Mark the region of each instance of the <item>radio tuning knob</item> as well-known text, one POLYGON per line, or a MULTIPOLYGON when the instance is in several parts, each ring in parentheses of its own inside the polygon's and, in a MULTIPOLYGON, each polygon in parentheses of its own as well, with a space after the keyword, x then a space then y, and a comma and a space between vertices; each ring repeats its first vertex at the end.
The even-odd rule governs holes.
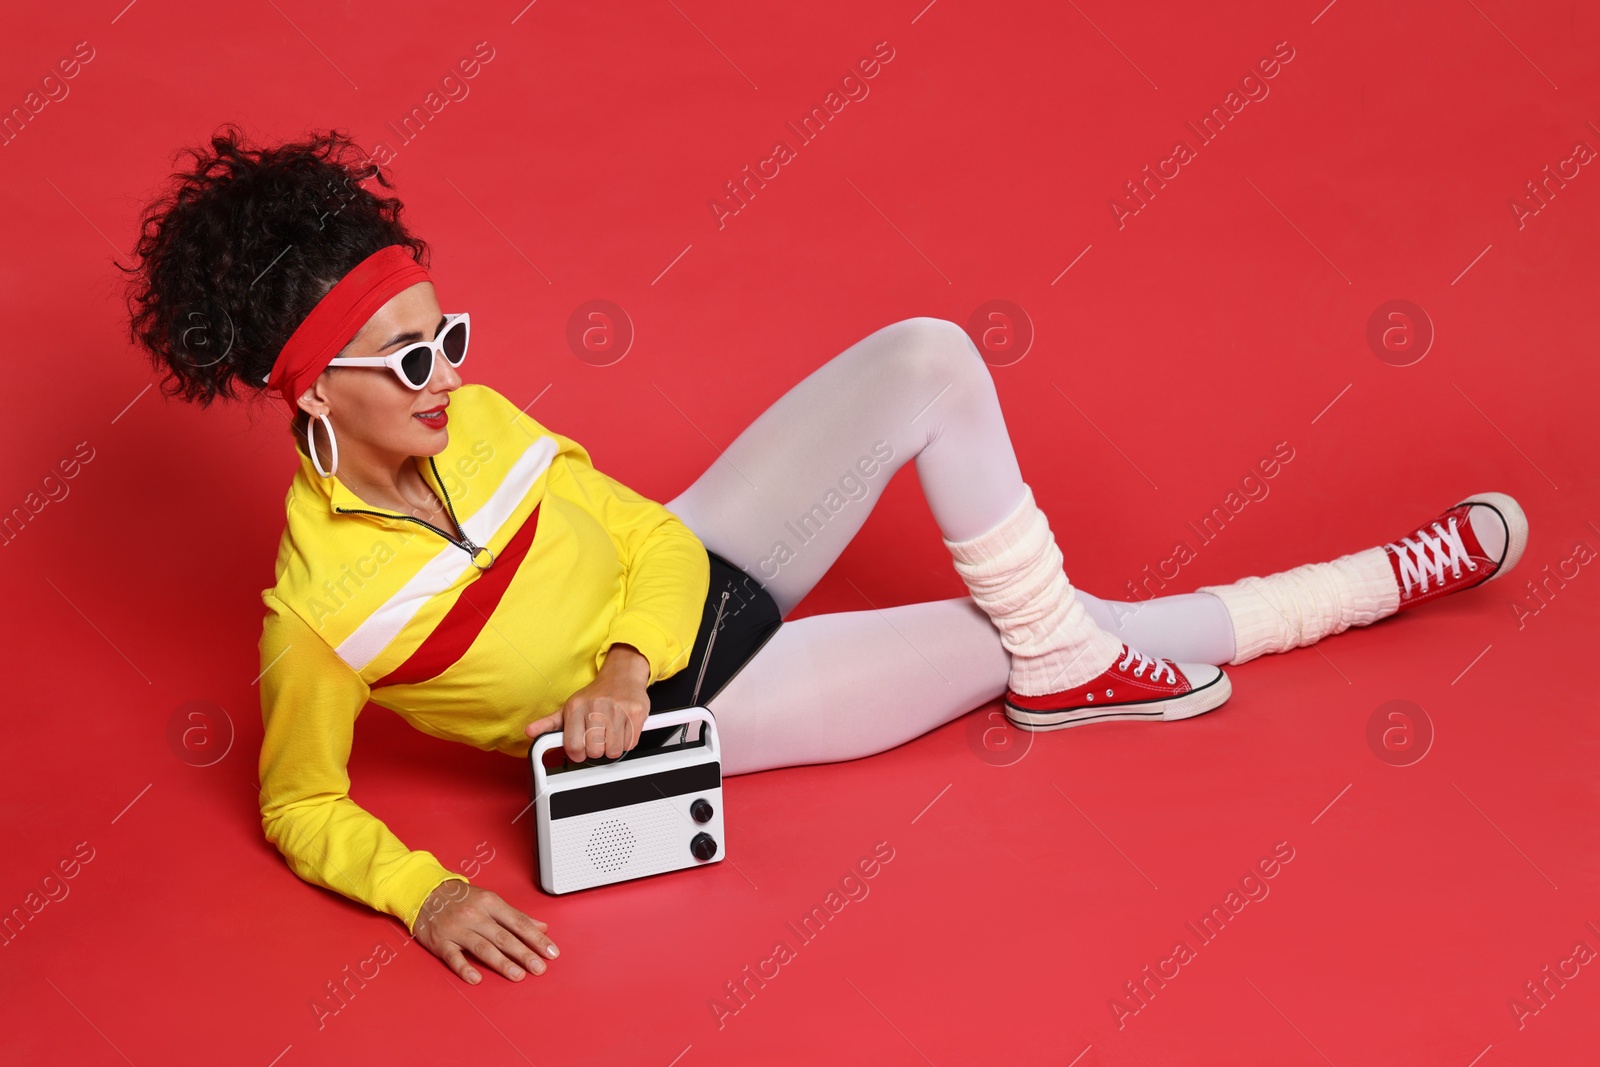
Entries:
POLYGON ((698 859, 704 861, 709 860, 716 855, 718 848, 717 842, 708 833, 700 832, 690 842, 691 853, 698 859))
POLYGON ((710 821, 713 816, 713 807, 704 797, 693 800, 689 811, 696 822, 703 823, 710 821))

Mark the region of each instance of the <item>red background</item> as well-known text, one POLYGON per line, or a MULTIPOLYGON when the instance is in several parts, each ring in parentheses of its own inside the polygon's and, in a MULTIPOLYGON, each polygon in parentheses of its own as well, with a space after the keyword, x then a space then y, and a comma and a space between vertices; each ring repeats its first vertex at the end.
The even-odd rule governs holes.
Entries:
MULTIPOLYGON (((1600 176, 1591 162, 1521 225, 1511 201, 1582 143, 1600 148, 1599 13, 1583 4, 1467 2, 1199 5, 868 3, 208 4, 111 1, 10 12, 0 106, 17 107, 85 39, 94 55, 0 151, 7 252, 0 260, 10 338, 3 509, 23 506, 83 441, 94 455, 0 552, 7 608, 2 909, 19 906, 81 841, 94 856, 0 953, 0 1058, 10 1063, 1117 1064, 1557 1064, 1592 1060, 1600 1026, 1600 966, 1586 966, 1520 1026, 1508 1002, 1582 943, 1600 952, 1593 657, 1600 578, 1574 561, 1535 615, 1525 582, 1600 544, 1594 436, 1595 252, 1600 176), (1295 456, 1166 592, 1325 559, 1400 536, 1473 491, 1511 492, 1532 523, 1525 560, 1504 579, 1295 652, 1231 668, 1236 695, 1218 712, 1159 728, 1131 722, 1035 736, 1022 759, 997 761, 982 737, 997 704, 872 759, 731 778, 732 862, 553 899, 534 887, 521 764, 417 734, 380 708, 361 717, 351 769, 355 798, 449 866, 494 850, 477 880, 547 922, 563 954, 541 978, 466 987, 389 918, 298 880, 259 832, 257 636, 294 455, 277 416, 260 406, 200 409, 162 400, 127 332, 114 260, 128 261, 138 212, 174 167, 173 153, 231 119, 267 140, 334 125, 396 151, 391 168, 449 310, 471 310, 476 338, 468 371, 588 446, 600 468, 655 499, 670 499, 783 390, 864 334, 913 314, 967 321, 986 300, 1012 301, 1036 334, 1027 356, 993 370, 1020 459, 1082 589, 1114 599, 1283 440, 1295 456), (1295 849, 1270 888, 1121 1028, 1108 1004, 1280 841, 1295 849), (895 53, 818 138, 720 229, 707 204, 883 40, 895 53), (895 850, 869 887, 720 1029, 709 1005, 882 840, 895 850), (1284 40, 1295 58, 1122 228, 1108 203, 1284 40), (638 334, 626 359, 597 368, 566 347, 568 315, 595 298, 619 304, 638 334), (1436 737, 1418 764, 1391 767, 1367 746, 1367 720, 1390 699, 1422 706, 1436 737), (1424 359, 1394 367, 1366 344, 1368 317, 1395 298, 1420 305, 1437 334, 1424 359), (175 757, 167 724, 188 701, 209 701, 228 755, 203 768, 175 757), (483 40, 494 55, 409 142, 392 128, 483 40), (319 1030, 310 1002, 382 943, 399 955, 319 1030)), ((904 475, 799 614, 962 595, 913 475, 904 475)))

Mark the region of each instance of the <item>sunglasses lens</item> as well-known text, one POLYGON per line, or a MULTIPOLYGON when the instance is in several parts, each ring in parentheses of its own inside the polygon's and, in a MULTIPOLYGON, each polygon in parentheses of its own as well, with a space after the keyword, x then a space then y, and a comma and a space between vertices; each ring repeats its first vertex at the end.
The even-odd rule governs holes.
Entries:
POLYGON ((403 375, 412 388, 419 389, 425 386, 431 377, 433 358, 433 350, 428 345, 416 345, 405 351, 402 356, 400 364, 403 375))
POLYGON ((445 357, 452 366, 459 366, 464 359, 466 352, 468 328, 464 321, 456 320, 447 328, 442 338, 442 346, 445 357))

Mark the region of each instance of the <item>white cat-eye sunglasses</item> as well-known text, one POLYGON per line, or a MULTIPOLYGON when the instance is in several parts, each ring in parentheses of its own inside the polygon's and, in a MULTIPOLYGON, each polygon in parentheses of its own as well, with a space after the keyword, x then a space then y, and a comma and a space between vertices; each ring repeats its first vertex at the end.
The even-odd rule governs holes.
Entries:
MULTIPOLYGON (((436 354, 441 354, 452 367, 460 367, 467 352, 470 328, 469 313, 445 314, 443 326, 434 340, 415 342, 386 356, 356 357, 338 357, 331 360, 329 366, 388 367, 409 389, 421 391, 431 379, 436 354)), ((270 381, 270 373, 262 382, 270 381)))

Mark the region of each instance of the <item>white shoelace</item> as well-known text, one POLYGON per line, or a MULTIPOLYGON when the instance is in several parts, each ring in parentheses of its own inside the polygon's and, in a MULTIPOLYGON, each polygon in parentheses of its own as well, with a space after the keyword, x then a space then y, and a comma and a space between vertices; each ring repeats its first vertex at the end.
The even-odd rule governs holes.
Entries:
POLYGON ((1471 572, 1478 569, 1463 542, 1456 517, 1451 516, 1446 530, 1436 521, 1431 524, 1438 537, 1432 537, 1424 530, 1418 531, 1419 540, 1415 542, 1409 537, 1403 537, 1399 543, 1390 542, 1385 546, 1395 551, 1400 561, 1400 572, 1405 595, 1409 596, 1414 585, 1420 585, 1420 593, 1428 592, 1430 577, 1441 586, 1444 581, 1444 568, 1451 567, 1453 577, 1459 578, 1463 562, 1471 572))
POLYGON ((1133 671, 1134 676, 1142 677, 1146 666, 1151 667, 1151 681, 1159 681, 1159 673, 1164 667, 1167 672, 1166 683, 1176 683, 1176 675, 1170 663, 1158 657, 1149 657, 1135 650, 1130 646, 1125 645, 1127 653, 1117 665, 1119 670, 1125 670, 1130 662, 1137 662, 1138 666, 1133 671))

